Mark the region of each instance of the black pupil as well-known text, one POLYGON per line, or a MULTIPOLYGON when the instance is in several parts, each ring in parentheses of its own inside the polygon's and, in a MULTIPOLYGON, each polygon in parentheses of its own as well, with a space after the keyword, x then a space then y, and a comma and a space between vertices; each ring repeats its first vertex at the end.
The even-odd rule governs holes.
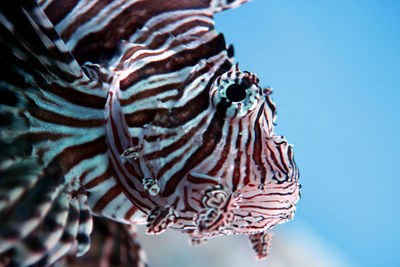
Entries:
POLYGON ((248 88, 244 85, 240 85, 235 83, 236 84, 232 84, 227 88, 226 93, 226 95, 229 101, 234 102, 238 102, 244 100, 246 96, 246 88, 248 88))

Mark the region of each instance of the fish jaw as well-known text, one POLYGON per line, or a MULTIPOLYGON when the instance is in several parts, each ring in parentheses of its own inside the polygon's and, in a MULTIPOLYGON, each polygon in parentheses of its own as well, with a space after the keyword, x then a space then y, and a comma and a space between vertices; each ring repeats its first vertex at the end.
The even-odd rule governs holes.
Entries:
MULTIPOLYGON (((188 233, 194 238, 207 238, 224 235, 241 234, 254 234, 270 230, 274 226, 286 222, 293 219, 296 209, 295 205, 299 201, 300 195, 300 187, 298 181, 290 182, 286 182, 278 184, 274 182, 269 183, 260 188, 259 184, 250 183, 236 192, 232 192, 225 186, 217 182, 218 179, 214 179, 215 184, 207 186, 205 190, 202 191, 194 187, 191 196, 185 201, 186 209, 177 210, 177 216, 175 222, 171 227, 188 233)), ((200 176, 205 179, 206 175, 196 174, 198 178, 200 176)), ((183 197, 184 200, 187 193, 183 197)))

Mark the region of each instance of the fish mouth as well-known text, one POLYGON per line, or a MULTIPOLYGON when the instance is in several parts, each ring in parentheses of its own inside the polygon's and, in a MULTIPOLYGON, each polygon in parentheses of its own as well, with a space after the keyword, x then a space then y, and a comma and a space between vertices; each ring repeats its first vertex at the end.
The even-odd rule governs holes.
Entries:
POLYGON ((238 191, 228 194, 218 187, 213 190, 206 191, 203 201, 205 208, 195 216, 194 223, 197 228, 195 231, 196 235, 206 237, 212 237, 222 235, 241 234, 254 234, 267 231, 274 226, 288 221, 293 219, 296 209, 295 205, 298 201, 300 196, 300 187, 297 181, 295 182, 287 182, 279 184, 273 183, 266 184, 262 190, 257 184, 250 184, 238 191))
POLYGON ((264 185, 262 189, 258 184, 251 184, 240 190, 241 200, 237 209, 233 210, 235 220, 232 225, 235 229, 235 234, 252 234, 266 231, 270 229, 274 226, 288 221, 293 219, 296 209, 296 205, 300 198, 300 184, 296 181, 288 181, 281 183, 269 183, 264 185))

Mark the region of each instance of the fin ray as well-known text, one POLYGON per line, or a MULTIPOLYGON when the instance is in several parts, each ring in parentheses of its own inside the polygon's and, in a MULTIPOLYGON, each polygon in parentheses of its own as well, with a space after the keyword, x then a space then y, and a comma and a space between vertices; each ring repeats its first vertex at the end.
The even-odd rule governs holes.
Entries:
POLYGON ((79 179, 80 169, 74 169, 75 177, 66 178, 66 173, 81 160, 76 154, 66 155, 68 148, 86 144, 104 136, 103 123, 99 119, 103 110, 99 109, 101 102, 105 103, 107 93, 99 82, 88 78, 83 70, 72 56, 44 13, 33 1, 19 0, 6 3, 0 2, 0 47, 2 51, 0 62, 7 69, 0 74, 0 97, 2 97, 0 108, 0 217, 0 263, 23 266, 39 263, 52 262, 74 248, 73 243, 90 244, 82 241, 82 235, 88 239, 91 231, 91 214, 86 201, 87 197, 79 179), (63 108, 55 109, 53 116, 48 116, 45 103, 52 103, 60 107, 71 108, 72 99, 68 98, 68 92, 76 92, 75 95, 94 95, 94 101, 87 109, 84 120, 89 121, 94 118, 98 120, 97 125, 87 124, 86 139, 79 138, 82 132, 72 130, 74 125, 70 122, 82 120, 78 113, 71 112, 64 116, 63 108), (71 129, 66 135, 62 127, 71 129), (55 144, 61 145, 53 154, 55 144), (59 253, 54 256, 49 255, 53 251, 59 253), (80 213, 81 220, 76 219, 80 213), (54 117, 58 118, 55 124, 54 117))

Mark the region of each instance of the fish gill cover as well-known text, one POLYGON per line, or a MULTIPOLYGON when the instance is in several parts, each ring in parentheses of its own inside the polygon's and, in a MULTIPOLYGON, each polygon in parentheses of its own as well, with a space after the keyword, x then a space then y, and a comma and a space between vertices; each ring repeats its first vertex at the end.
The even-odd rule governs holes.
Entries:
POLYGON ((258 259, 266 258, 271 237, 270 227, 292 219, 300 196, 299 175, 294 159, 292 147, 285 138, 274 133, 275 105, 270 98, 271 88, 262 88, 256 75, 239 69, 233 58, 233 48, 226 45, 223 35, 216 32, 213 19, 214 13, 235 7, 246 1, 201 0, 195 1, 173 1, 127 0, 123 1, 45 0, 1 1, 0 19, 1 31, 0 129, 0 217, 0 263, 8 266, 49 265, 61 260, 80 262, 70 256, 82 256, 89 250, 88 257, 92 262, 123 266, 144 265, 143 252, 135 239, 134 224, 147 224, 147 234, 159 234, 169 228, 187 233, 192 244, 201 244, 211 237, 233 234, 247 234, 258 259), (91 232, 95 243, 89 251, 91 232))

